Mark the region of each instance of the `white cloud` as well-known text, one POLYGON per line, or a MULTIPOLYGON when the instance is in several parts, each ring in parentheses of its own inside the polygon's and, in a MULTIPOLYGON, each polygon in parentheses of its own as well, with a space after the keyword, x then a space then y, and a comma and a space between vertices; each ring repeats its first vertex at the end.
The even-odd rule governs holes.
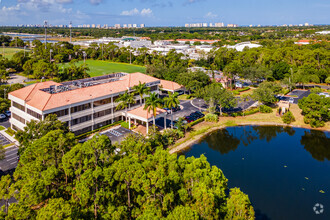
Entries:
POLYGON ((152 10, 150 8, 146 9, 145 8, 141 10, 141 16, 151 16, 152 14, 152 10))
POLYGON ((121 15, 128 16, 138 15, 140 13, 138 9, 136 8, 133 9, 128 11, 129 10, 123 11, 122 11, 121 15))
POLYGON ((101 4, 103 0, 90 0, 90 3, 96 5, 100 4, 100 2, 101 4))
POLYGON ((208 12, 204 17, 204 18, 208 18, 213 19, 218 17, 218 15, 216 14, 211 13, 213 12, 208 12))
POLYGON ((145 8, 140 11, 136 8, 135 8, 131 10, 122 11, 120 15, 127 16, 132 16, 136 15, 145 16, 151 16, 152 14, 152 10, 149 8, 145 9, 147 8, 145 8))
POLYGON ((67 3, 71 3, 74 1, 72 0, 56 0, 57 3, 63 4, 67 3))

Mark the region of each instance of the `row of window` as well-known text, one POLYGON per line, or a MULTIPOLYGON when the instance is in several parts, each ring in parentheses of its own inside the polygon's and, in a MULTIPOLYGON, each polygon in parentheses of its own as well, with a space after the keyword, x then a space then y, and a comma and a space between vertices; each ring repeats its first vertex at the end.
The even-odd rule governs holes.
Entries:
POLYGON ((24 106, 17 103, 13 101, 13 106, 25 112, 25 107, 24 106))
POLYGON ((87 121, 90 121, 92 119, 92 115, 86 115, 88 116, 84 116, 76 119, 71 120, 71 126, 77 125, 78 124, 83 123, 87 121))
POLYGON ((40 120, 42 120, 42 115, 37 113, 38 112, 34 112, 33 110, 27 108, 27 113, 36 118, 40 120))
POLYGON ((25 124, 25 119, 23 119, 23 118, 19 116, 14 113, 12 113, 11 116, 18 121, 19 121, 24 124, 25 124))

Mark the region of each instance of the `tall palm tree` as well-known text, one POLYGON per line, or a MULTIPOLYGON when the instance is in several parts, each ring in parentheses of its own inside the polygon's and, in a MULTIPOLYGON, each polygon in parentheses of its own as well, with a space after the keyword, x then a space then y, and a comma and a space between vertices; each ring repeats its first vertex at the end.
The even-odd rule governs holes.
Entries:
POLYGON ((171 111, 171 127, 173 130, 173 112, 172 108, 177 108, 180 103, 178 97, 178 93, 174 92, 176 93, 170 93, 168 97, 165 98, 165 107, 170 109, 171 111))
POLYGON ((151 111, 153 114, 153 123, 155 127, 155 119, 157 111, 158 106, 159 108, 162 107, 162 103, 161 99, 158 98, 158 94, 154 93, 151 93, 149 97, 146 98, 146 100, 144 110, 147 110, 149 114, 151 111))
POLYGON ((151 88, 147 87, 145 83, 142 84, 139 80, 139 84, 134 86, 132 89, 135 90, 134 93, 139 95, 140 97, 140 106, 142 106, 142 102, 143 96, 144 94, 148 94, 148 93, 150 89, 151 88))
POLYGON ((116 110, 121 109, 119 110, 124 109, 125 109, 125 113, 126 123, 127 121, 127 114, 128 108, 130 104, 134 104, 135 102, 134 98, 134 94, 132 93, 128 93, 127 90, 124 94, 120 95, 118 99, 117 98, 115 102, 119 103, 119 104, 116 108, 116 110))

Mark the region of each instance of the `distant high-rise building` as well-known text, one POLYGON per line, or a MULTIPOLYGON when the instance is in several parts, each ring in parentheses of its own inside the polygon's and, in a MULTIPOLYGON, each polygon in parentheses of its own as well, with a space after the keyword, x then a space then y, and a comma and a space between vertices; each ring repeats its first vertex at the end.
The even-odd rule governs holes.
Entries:
POLYGON ((119 24, 115 24, 114 27, 118 29, 119 28, 121 28, 121 25, 119 24))
POLYGON ((128 27, 127 24, 123 24, 123 28, 127 28, 128 27))
POLYGON ((203 23, 202 26, 204 27, 208 27, 208 24, 207 23, 203 23))
POLYGON ((101 25, 99 23, 96 27, 100 29, 101 27, 101 25))
POLYGON ((238 27, 238 25, 236 24, 227 24, 227 27, 238 27))
POLYGON ((145 27, 145 24, 140 24, 140 27, 143 28, 145 27))
POLYGON ((213 23, 209 23, 209 27, 213 27, 213 23))
POLYGON ((218 22, 217 24, 216 22, 214 26, 217 27, 224 27, 224 23, 222 22, 218 22))
POLYGON ((185 24, 185 27, 190 27, 190 25, 189 24, 185 24))
POLYGON ((132 24, 128 24, 128 28, 132 28, 132 24))
POLYGON ((92 26, 89 24, 87 24, 86 27, 89 28, 92 26))
POLYGON ((132 24, 133 28, 137 28, 137 24, 133 24, 133 26, 132 24))
POLYGON ((309 26, 309 23, 306 22, 304 25, 305 26, 309 26))
POLYGON ((91 27, 94 28, 97 26, 94 24, 92 24, 91 27))

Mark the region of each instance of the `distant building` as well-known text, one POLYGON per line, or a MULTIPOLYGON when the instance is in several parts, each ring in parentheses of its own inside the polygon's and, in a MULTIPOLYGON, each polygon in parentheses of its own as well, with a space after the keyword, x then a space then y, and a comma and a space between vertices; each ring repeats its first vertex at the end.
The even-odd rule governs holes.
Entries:
POLYGON ((128 28, 132 28, 132 24, 128 24, 128 28))
POLYGON ((236 24, 227 24, 227 27, 238 27, 238 25, 236 24))
POLYGON ((123 28, 127 28, 129 26, 127 24, 123 24, 123 28))
POLYGON ((295 42, 295 44, 300 45, 306 45, 310 44, 310 40, 297 40, 299 41, 295 42))
POLYGON ((185 27, 190 27, 190 24, 185 24, 185 27))
POLYGON ((325 35, 330 34, 330 31, 321 31, 319 32, 315 32, 315 34, 320 34, 325 35))
POLYGON ((243 43, 239 43, 233 46, 227 45, 223 47, 230 48, 231 48, 241 52, 246 47, 250 49, 253 48, 261 47, 263 45, 255 44, 254 44, 250 42, 241 42, 243 43))
POLYGON ((224 27, 224 23, 222 22, 218 22, 220 23, 215 23, 214 27, 224 27))
POLYGON ((141 28, 145 28, 145 24, 141 24, 140 26, 141 28))
POLYGON ((202 26, 204 27, 208 27, 208 24, 207 23, 203 23, 202 26))
POLYGON ((94 28, 97 26, 94 24, 93 23, 91 27, 94 28))
POLYGON ((121 25, 119 24, 115 24, 114 27, 118 29, 119 28, 121 28, 121 25))
POLYGON ((137 24, 133 24, 132 26, 133 28, 137 28, 137 24))

